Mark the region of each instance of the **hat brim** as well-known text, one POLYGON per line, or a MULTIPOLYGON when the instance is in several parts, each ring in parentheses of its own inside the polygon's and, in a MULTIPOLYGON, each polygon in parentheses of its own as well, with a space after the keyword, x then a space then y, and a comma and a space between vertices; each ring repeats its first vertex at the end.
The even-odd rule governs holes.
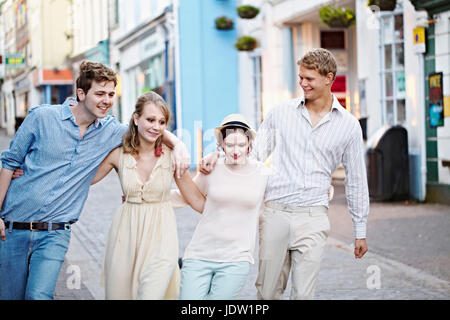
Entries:
POLYGON ((250 132, 252 140, 256 138, 256 132, 252 129, 246 126, 237 124, 227 124, 222 126, 216 127, 214 132, 216 138, 218 142, 219 140, 219 136, 222 129, 229 127, 239 127, 250 132))

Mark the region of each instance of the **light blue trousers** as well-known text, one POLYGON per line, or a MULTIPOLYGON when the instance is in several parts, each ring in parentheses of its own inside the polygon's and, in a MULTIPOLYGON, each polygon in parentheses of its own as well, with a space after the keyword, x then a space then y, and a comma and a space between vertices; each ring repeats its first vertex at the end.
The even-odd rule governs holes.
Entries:
POLYGON ((187 259, 182 262, 181 277, 180 300, 230 300, 237 299, 240 291, 245 284, 250 270, 250 262, 216 262, 201 260, 187 259))

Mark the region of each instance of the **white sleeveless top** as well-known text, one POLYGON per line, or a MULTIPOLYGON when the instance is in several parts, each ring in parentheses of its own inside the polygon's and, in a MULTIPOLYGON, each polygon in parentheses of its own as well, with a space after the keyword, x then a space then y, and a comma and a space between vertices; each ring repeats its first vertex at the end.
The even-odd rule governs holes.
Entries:
MULTIPOLYGON (((198 174, 194 179, 195 183, 206 197, 206 201, 203 214, 190 242, 185 251, 183 259, 197 259, 218 262, 226 262, 247 261, 254 264, 253 256, 260 212, 263 208, 265 190, 270 171, 263 163, 252 160, 246 169, 245 173, 237 173, 231 170, 224 164, 223 159, 219 159, 217 164, 212 173, 208 175, 198 174)), ((181 198, 178 192, 178 198, 172 191, 172 201, 175 208, 179 207, 181 198)))

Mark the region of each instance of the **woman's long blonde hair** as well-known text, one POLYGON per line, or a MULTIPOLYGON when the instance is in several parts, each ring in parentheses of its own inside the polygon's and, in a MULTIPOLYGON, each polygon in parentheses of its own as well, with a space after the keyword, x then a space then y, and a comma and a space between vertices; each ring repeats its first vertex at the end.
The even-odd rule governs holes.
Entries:
MULTIPOLYGON (((162 97, 156 93, 152 91, 143 94, 138 98, 135 107, 135 109, 131 117, 128 130, 123 137, 123 149, 125 153, 130 153, 134 155, 138 155, 139 140, 138 129, 134 122, 134 116, 140 117, 142 115, 144 108, 147 104, 153 104, 158 107, 159 107, 165 118, 166 125, 169 121, 170 117, 170 111, 168 108, 166 103, 162 97)), ((162 143, 162 137, 160 136, 157 140, 155 144, 155 155, 159 156, 161 151, 162 143)))

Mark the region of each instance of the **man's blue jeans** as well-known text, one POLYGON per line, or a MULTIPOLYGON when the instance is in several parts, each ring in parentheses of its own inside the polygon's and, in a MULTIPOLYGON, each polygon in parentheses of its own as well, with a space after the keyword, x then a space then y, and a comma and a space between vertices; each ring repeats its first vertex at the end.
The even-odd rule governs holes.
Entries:
POLYGON ((70 238, 70 230, 40 231, 35 231, 6 229, 6 241, 0 240, 0 300, 49 300, 53 299, 54 291, 60 270, 64 261, 64 258, 69 246, 70 238))

